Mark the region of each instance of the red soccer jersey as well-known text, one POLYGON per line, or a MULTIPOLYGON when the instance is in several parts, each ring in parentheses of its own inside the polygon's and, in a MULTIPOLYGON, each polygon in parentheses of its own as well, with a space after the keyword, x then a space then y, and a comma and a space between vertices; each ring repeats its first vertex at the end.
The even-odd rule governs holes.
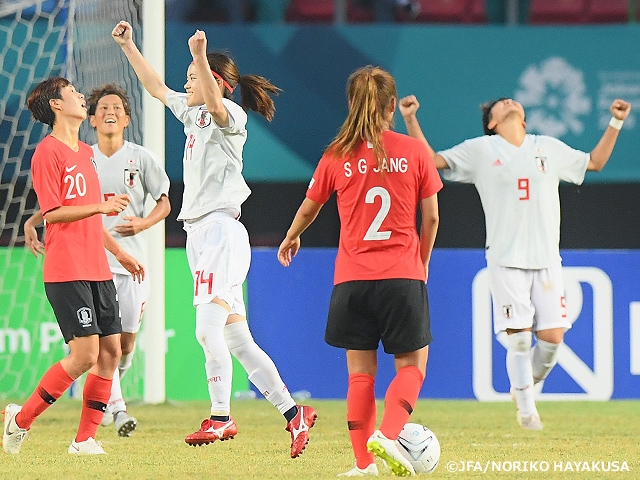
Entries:
POLYGON ((420 201, 437 193, 443 185, 432 158, 424 144, 419 140, 391 131, 384 131, 383 138, 387 156, 383 165, 384 177, 378 170, 373 150, 367 142, 362 142, 351 157, 338 159, 330 155, 324 155, 319 162, 306 195, 311 200, 324 204, 333 192, 337 192, 337 202, 341 224, 339 247, 336 260, 334 284, 355 280, 373 280, 399 278, 426 280, 425 271, 420 255, 420 245, 416 222, 417 211, 420 201))
MULTIPOLYGON (((34 188, 43 214, 62 206, 81 206, 102 203, 102 196, 96 169, 93 162, 93 151, 90 146, 81 142, 77 153, 62 142, 48 135, 37 147, 32 158, 31 166, 34 188)), ((45 254, 43 276, 45 282, 61 282, 81 280, 94 281, 105 281, 113 278, 104 248, 102 216, 97 214, 81 220, 67 223, 47 224, 45 236, 45 254)))

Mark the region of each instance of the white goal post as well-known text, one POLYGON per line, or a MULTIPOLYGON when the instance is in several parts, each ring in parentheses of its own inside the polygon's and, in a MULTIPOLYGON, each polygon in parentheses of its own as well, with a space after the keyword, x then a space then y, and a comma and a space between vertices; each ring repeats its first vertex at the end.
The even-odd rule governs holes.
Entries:
MULTIPOLYGON (((144 402, 149 403, 161 403, 165 401, 166 392, 165 383, 165 353, 166 349, 165 326, 165 226, 163 220, 147 231, 149 246, 149 259, 154 259, 147 267, 151 282, 151 295, 146 310, 146 319, 154 319, 144 323, 145 347, 144 402)), ((165 7, 164 0, 144 0, 142 11, 143 39, 142 51, 144 56, 164 80, 165 68, 165 7)), ((152 98, 145 90, 143 100, 143 145, 154 151, 163 162, 165 158, 165 107, 159 100, 152 98)))

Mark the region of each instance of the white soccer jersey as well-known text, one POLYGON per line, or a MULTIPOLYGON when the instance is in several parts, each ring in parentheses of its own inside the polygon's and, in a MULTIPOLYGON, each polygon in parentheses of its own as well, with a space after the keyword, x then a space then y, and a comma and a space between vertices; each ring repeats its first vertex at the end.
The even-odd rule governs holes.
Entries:
POLYGON ((486 259, 492 265, 528 269, 539 269, 546 268, 560 261, 559 247, 560 231, 560 206, 558 188, 560 180, 581 185, 591 156, 587 153, 573 149, 562 142, 551 137, 526 134, 522 146, 516 147, 499 135, 487 135, 468 140, 450 149, 439 152, 451 168, 443 170, 443 177, 448 180, 474 184, 480 196, 486 220, 486 259))
POLYGON ((246 123, 247 115, 241 106, 228 99, 222 99, 229 114, 229 127, 221 127, 216 124, 205 105, 188 107, 185 94, 169 90, 166 96, 166 103, 172 112, 184 125, 186 140, 183 158, 184 183, 183 204, 177 220, 193 220, 214 211, 227 211, 236 217, 240 215, 241 205, 248 197, 251 192, 242 175, 243 162, 242 157, 243 147, 247 137, 246 123))
MULTIPOLYGON (((155 154, 144 147, 125 140, 123 147, 110 157, 103 154, 99 149, 97 144, 92 146, 102 192, 105 199, 112 195, 121 194, 129 194, 131 201, 124 211, 119 214, 114 213, 103 216, 103 222, 109 231, 126 252, 130 254, 144 265, 148 265, 146 243, 143 234, 138 234, 131 236, 122 236, 114 230, 115 225, 127 223, 122 217, 131 216, 144 217, 144 203, 148 193, 154 200, 158 200, 162 194, 168 195, 170 181, 155 154)), ((112 273, 130 274, 115 258, 111 253, 107 251, 110 266, 112 273)))

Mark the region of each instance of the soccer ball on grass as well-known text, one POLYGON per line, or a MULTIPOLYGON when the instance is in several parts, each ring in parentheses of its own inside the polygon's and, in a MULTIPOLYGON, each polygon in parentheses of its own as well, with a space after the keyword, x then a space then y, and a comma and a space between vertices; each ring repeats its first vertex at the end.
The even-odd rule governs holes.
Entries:
POLYGON ((422 425, 414 423, 407 423, 404 427, 396 441, 396 445, 401 453, 412 465, 417 473, 432 473, 437 467, 440 457, 441 451, 439 441, 433 432, 428 428, 422 425))

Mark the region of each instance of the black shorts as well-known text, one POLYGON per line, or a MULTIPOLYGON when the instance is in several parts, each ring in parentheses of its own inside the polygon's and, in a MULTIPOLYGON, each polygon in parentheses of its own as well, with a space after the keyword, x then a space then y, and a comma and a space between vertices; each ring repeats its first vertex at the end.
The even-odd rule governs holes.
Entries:
POLYGON ((122 327, 115 286, 112 280, 106 281, 77 281, 49 283, 45 282, 45 293, 52 307, 66 344, 75 337, 84 337, 94 335, 102 337, 122 333, 122 327))
POLYGON ((396 354, 416 351, 431 343, 430 321, 428 299, 425 283, 419 280, 401 279, 389 279, 385 280, 352 281, 339 284, 334 287, 331 298, 324 341, 333 346, 350 350, 376 350, 381 339, 385 353, 396 354))

